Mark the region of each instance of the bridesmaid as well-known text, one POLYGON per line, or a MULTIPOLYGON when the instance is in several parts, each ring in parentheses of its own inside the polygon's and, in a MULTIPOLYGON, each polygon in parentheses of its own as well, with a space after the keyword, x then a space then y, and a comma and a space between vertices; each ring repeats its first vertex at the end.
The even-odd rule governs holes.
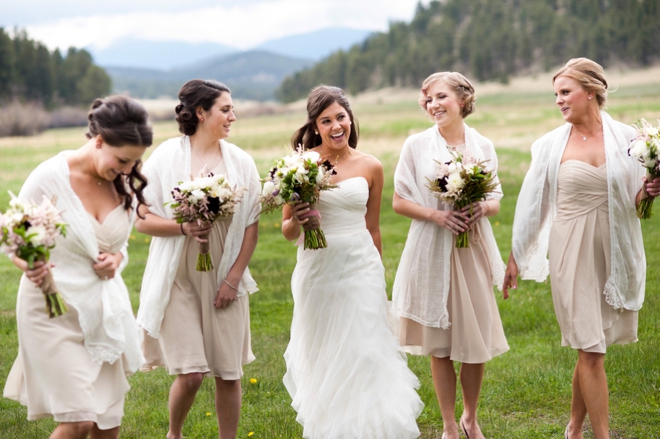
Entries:
POLYGON ((16 315, 19 338, 19 353, 6 382, 4 396, 27 405, 29 421, 51 416, 58 424, 50 439, 111 439, 118 438, 125 396, 130 387, 125 375, 138 371, 142 361, 138 330, 121 272, 127 263, 126 243, 130 232, 134 201, 138 206, 144 204, 142 193, 146 181, 140 173, 140 159, 153 140, 146 110, 138 102, 123 96, 111 96, 95 100, 89 113, 88 141, 76 151, 64 151, 39 165, 30 175, 21 189, 19 199, 37 202, 57 195, 57 207, 68 225, 66 238, 58 238, 48 263, 36 262, 31 270, 26 262, 16 257, 12 261, 23 271, 18 294, 16 315), (40 286, 47 271, 51 272, 68 309, 64 315, 49 320, 40 286))
POLYGON ((229 88, 216 81, 195 79, 184 84, 179 93, 180 104, 176 108, 179 130, 183 136, 170 139, 161 144, 145 164, 144 171, 151 184, 145 194, 149 207, 142 206, 143 219, 137 221, 136 230, 153 236, 141 291, 138 324, 146 330, 144 352, 148 369, 164 365, 170 374, 177 376, 170 390, 169 401, 170 414, 168 439, 181 439, 184 421, 206 374, 215 378, 215 402, 220 438, 235 438, 239 419, 242 393, 240 379, 243 374, 242 366, 255 360, 251 350, 248 294, 258 290, 247 266, 257 244, 258 230, 260 183, 254 160, 237 146, 225 141, 236 118, 229 88), (163 204, 171 199, 172 188, 205 170, 226 175, 231 184, 244 188, 243 197, 232 217, 219 219, 212 224, 178 223, 173 219, 172 208, 163 204), (198 244, 208 234, 214 270, 206 272, 196 271, 198 244))
POLYGON ((493 172, 497 173, 497 158, 492 142, 464 123, 463 119, 475 111, 475 89, 462 74, 455 72, 441 72, 430 75, 422 84, 419 102, 435 123, 434 127, 406 139, 394 177, 395 188, 393 207, 396 212, 413 220, 397 272, 393 290, 393 303, 400 322, 400 343, 406 351, 416 355, 430 355, 433 380, 442 415, 444 428, 443 439, 454 439, 460 437, 455 417, 456 377, 453 361, 461 362, 460 379, 463 392, 464 412, 460 420, 461 428, 469 439, 483 439, 477 419, 477 407, 485 363, 509 349, 503 330, 492 287, 503 280, 504 268, 490 224, 486 218, 498 213, 502 195, 500 185, 487 199, 458 210, 438 200, 428 188, 428 181, 437 174, 438 162, 448 161, 452 151, 471 154, 478 158, 488 160, 493 172), (454 235, 469 230, 470 248, 455 248, 454 235))
POLYGON ((517 203, 513 232, 513 250, 510 256, 503 286, 505 299, 509 288, 516 288, 518 273, 524 279, 545 280, 549 272, 552 279, 552 297, 562 336, 562 345, 578 350, 578 358, 573 377, 571 412, 565 438, 580 439, 585 418, 588 413, 595 439, 609 438, 608 388, 604 365, 606 347, 615 344, 625 344, 637 341, 638 312, 644 299, 646 265, 640 223, 636 215, 636 205, 645 197, 660 195, 660 178, 645 183, 643 167, 626 152, 635 133, 634 128, 614 120, 604 111, 608 86, 602 67, 588 58, 571 59, 552 77, 557 105, 566 123, 537 140, 532 147, 532 163, 523 183, 517 203))

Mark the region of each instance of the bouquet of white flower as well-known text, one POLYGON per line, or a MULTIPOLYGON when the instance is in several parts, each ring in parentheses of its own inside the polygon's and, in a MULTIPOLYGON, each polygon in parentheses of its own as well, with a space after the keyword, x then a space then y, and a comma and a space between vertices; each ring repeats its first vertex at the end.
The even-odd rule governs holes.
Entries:
MULTIPOLYGON (((24 202, 16 198, 14 194, 10 192, 11 197, 10 206, 4 214, 0 214, 0 250, 9 255, 13 255, 27 262, 30 268, 37 261, 48 262, 50 255, 50 250, 55 247, 57 235, 66 236, 66 225, 62 220, 61 214, 55 207, 56 197, 52 201, 44 197, 42 203, 38 205, 31 202, 24 202)), ((58 292, 50 271, 43 280, 40 287, 45 296, 46 308, 49 318, 57 317, 67 312, 67 307, 58 292)))
MULTIPOLYGON (((181 182, 172 191, 173 202, 169 202, 174 211, 174 217, 179 224, 186 222, 211 223, 220 217, 227 217, 233 214, 242 196, 242 189, 232 188, 224 175, 220 174, 216 176, 212 172, 206 173, 201 172, 200 177, 187 182, 181 182)), ((209 253, 211 245, 207 242, 198 242, 199 254, 196 271, 210 271, 213 267, 209 253)))
MULTIPOLYGON (((658 160, 658 152, 660 148, 660 120, 659 127, 654 127, 644 119, 640 119, 637 123, 633 124, 637 130, 637 134, 628 151, 629 155, 636 158, 647 169, 647 179, 651 180, 660 177, 660 160, 658 160)), ((637 208, 637 214, 640 219, 649 219, 652 215, 652 209, 654 198, 647 197, 641 200, 637 208)))
MULTIPOLYGON (((263 213, 279 209, 285 204, 294 204, 302 202, 310 203, 313 212, 313 205, 318 201, 321 191, 338 187, 331 183, 331 176, 336 173, 332 164, 313 151, 303 151, 301 147, 293 153, 277 160, 270 170, 267 177, 262 180, 264 182, 261 199, 263 213)), ((328 247, 323 231, 319 228, 314 230, 305 230, 304 249, 316 249, 328 247)))
MULTIPOLYGON (((429 188, 440 200, 454 205, 458 210, 477 201, 485 200, 488 194, 492 193, 497 186, 493 173, 485 166, 486 161, 477 161, 471 155, 452 152, 452 160, 445 163, 438 162, 439 166, 437 177, 430 181, 429 188)), ((459 234, 456 238, 456 248, 469 248, 468 231, 459 234)))

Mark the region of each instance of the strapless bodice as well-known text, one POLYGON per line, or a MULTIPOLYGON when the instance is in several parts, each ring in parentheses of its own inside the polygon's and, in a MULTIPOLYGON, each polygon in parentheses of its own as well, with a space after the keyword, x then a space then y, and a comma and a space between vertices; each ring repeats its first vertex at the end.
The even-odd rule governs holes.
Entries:
POLYGON ((337 188, 322 192, 319 201, 317 208, 321 214, 321 227, 326 235, 353 233, 360 230, 366 230, 366 223, 365 219, 366 211, 366 206, 369 195, 369 190, 367 181, 362 177, 354 177, 339 182, 337 188))
POLYGON ((557 220, 567 220, 588 213, 596 209, 607 211, 608 203, 607 170, 606 164, 596 167, 578 160, 567 160, 560 165, 557 183, 557 220))

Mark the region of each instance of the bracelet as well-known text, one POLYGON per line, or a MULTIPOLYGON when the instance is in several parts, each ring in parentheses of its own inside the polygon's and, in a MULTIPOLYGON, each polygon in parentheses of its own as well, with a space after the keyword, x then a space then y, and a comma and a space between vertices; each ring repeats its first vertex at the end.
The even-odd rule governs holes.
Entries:
POLYGON ((183 227, 183 223, 180 223, 180 226, 181 232, 183 236, 187 236, 185 232, 183 227))
POLYGON ((223 281, 223 282, 229 286, 229 287, 238 292, 238 289, 234 286, 229 283, 225 278, 223 281))

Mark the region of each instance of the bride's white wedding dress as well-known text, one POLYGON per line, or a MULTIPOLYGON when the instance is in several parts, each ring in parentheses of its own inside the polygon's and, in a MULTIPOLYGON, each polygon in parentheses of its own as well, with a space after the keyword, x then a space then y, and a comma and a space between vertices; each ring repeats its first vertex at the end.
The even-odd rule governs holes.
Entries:
POLYGON ((369 190, 365 178, 356 177, 342 181, 336 189, 322 193, 318 208, 322 216, 322 226, 329 247, 318 250, 298 250, 298 261, 292 277, 292 292, 295 301, 290 342, 284 355, 287 367, 284 383, 293 400, 292 405, 298 413, 297 420, 304 426, 303 437, 313 439, 400 439, 417 438, 420 434, 415 421, 424 406, 415 390, 420 385, 417 377, 408 369, 406 360, 391 329, 387 315, 387 302, 384 269, 378 252, 366 227, 365 216, 369 190))

